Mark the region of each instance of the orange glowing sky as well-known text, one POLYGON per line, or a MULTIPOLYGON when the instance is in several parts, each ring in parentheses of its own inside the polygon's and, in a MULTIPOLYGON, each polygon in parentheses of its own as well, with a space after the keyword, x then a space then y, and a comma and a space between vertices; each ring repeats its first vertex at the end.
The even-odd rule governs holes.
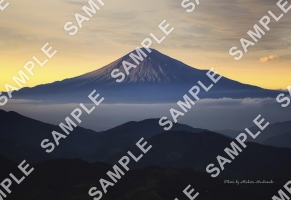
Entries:
POLYGON ((261 0, 251 1, 240 0, 236 1, 230 0, 221 1, 215 0, 203 0, 193 13, 187 13, 180 5, 180 1, 173 0, 161 1, 150 0, 146 1, 134 0, 104 1, 105 5, 88 22, 84 22, 77 35, 71 37, 63 28, 64 24, 69 21, 75 22, 74 16, 75 12, 83 13, 81 9, 83 5, 87 5, 88 0, 53 0, 49 1, 39 0, 21 1, 9 0, 10 6, 0 13, 0 90, 4 91, 4 83, 13 84, 12 78, 33 55, 42 58, 41 47, 48 41, 58 52, 43 68, 35 67, 35 76, 25 85, 30 87, 80 75, 98 69, 128 53, 137 47, 144 38, 149 37, 150 33, 161 35, 158 25, 164 18, 176 29, 159 45, 155 43, 152 47, 165 54, 198 69, 208 69, 212 67, 224 76, 245 83, 271 89, 284 89, 291 84, 290 78, 291 70, 290 66, 291 62, 290 52, 291 48, 291 11, 285 15, 279 22, 271 21, 270 26, 271 30, 253 47, 249 47, 249 51, 240 61, 236 61, 227 53, 232 46, 240 46, 239 39, 243 37, 248 39, 247 33, 268 10, 281 14, 274 1, 265 1, 261 0))

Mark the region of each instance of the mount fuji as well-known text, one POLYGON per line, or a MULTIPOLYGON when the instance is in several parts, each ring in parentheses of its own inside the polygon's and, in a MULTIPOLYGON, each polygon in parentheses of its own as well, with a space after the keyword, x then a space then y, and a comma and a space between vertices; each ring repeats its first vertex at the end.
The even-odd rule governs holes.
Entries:
MULTIPOLYGON (((124 61, 134 63, 130 56, 130 53, 107 65, 99 69, 80 76, 59 81, 30 88, 24 88, 12 94, 14 99, 22 99, 55 102, 75 103, 76 102, 89 102, 88 95, 95 89, 101 96, 106 98, 106 103, 172 103, 176 102, 186 94, 190 88, 197 84, 199 80, 206 85, 211 85, 211 80, 206 76, 207 70, 201 70, 193 68, 181 62, 163 54, 151 48, 152 52, 135 68, 130 70, 130 72, 120 84, 115 79, 111 77, 111 72, 115 69, 119 69, 119 71, 124 73, 124 69, 122 63, 124 61)), ((207 93, 201 90, 199 98, 254 98, 275 97, 279 92, 265 89, 250 85, 240 83, 230 79, 222 77, 219 82, 215 84, 213 88, 207 93)))

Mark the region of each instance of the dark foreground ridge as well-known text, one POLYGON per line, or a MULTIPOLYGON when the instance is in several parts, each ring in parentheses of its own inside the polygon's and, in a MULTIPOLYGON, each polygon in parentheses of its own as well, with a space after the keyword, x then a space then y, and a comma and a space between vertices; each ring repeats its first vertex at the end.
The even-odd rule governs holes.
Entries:
MULTIPOLYGON (((188 168, 173 169, 175 168, 164 168, 152 166, 137 170, 131 170, 115 184, 119 187, 108 187, 108 193, 103 196, 101 200, 167 200, 176 198, 181 199, 185 199, 185 195, 180 193, 184 188, 190 184, 200 193, 199 199, 204 200, 259 200, 270 199, 281 187, 285 180, 276 180, 274 184, 248 185, 237 186, 230 184, 224 184, 224 180, 210 178, 207 174, 197 172, 188 168)), ((16 183, 11 187, 12 193, 7 197, 11 200, 69 200, 73 199, 78 200, 92 200, 93 198, 88 195, 89 188, 93 186, 100 188, 99 179, 104 177, 107 171, 113 168, 111 165, 100 162, 90 164, 84 161, 77 159, 72 160, 64 159, 53 160, 41 162, 33 165, 35 171, 18 187, 16 183)), ((14 163, 0 155, 0 166, 15 166, 10 168, 7 167, 0 170, 0 180, 5 179, 9 173, 19 174, 13 170, 18 163, 14 163)))

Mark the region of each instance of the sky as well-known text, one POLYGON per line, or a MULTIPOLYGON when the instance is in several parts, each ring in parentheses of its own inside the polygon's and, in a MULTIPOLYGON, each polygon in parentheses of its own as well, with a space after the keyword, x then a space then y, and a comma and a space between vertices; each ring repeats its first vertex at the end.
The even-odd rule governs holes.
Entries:
POLYGON ((4 83, 13 84, 12 77, 34 56, 43 58, 43 54, 40 49, 47 42, 59 52, 43 67, 35 67, 35 76, 25 85, 30 87, 76 76, 98 69, 118 59, 139 46, 141 41, 152 33, 161 36, 161 32, 158 28, 158 24, 165 19, 176 29, 160 44, 154 43, 153 48, 192 67, 200 69, 209 69, 213 66, 221 75, 240 82, 271 89, 285 89, 290 83, 291 65, 291 10, 278 22, 272 20, 270 24, 270 30, 245 54, 241 60, 237 61, 228 53, 231 46, 238 46, 241 50, 240 38, 250 39, 247 33, 270 10, 278 15, 282 13, 276 5, 277 0, 202 0, 193 13, 188 13, 181 6, 182 0, 149 0, 145 1, 137 0, 124 0, 104 1, 105 5, 88 21, 84 22, 82 27, 76 35, 70 36, 63 28, 66 23, 70 21, 76 24, 74 17, 75 13, 86 15, 82 10, 82 5, 88 5, 88 0, 29 0, 25 1, 13 0, 4 0, 10 4, 4 11, 0 11, 0 91, 4 91, 4 83))

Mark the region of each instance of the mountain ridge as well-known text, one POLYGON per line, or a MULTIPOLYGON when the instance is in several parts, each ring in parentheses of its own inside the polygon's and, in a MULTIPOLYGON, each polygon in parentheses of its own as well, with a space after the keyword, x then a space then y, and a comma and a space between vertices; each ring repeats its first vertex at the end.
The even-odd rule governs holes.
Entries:
MULTIPOLYGON (((2 127, 0 131, 0 152, 7 157, 16 161, 21 161, 24 157, 31 162, 35 162, 50 159, 67 158, 71 159, 76 158, 81 158, 90 162, 94 162, 97 160, 103 161, 114 152, 125 151, 128 146, 132 146, 142 137, 146 139, 165 131, 158 123, 159 119, 149 119, 138 122, 129 122, 107 130, 106 131, 98 132, 80 127, 75 128, 73 132, 65 139, 60 140, 60 144, 52 153, 48 154, 40 145, 41 141, 48 138, 53 142, 51 132, 55 131, 63 133, 59 126, 46 123, 33 119, 24 116, 12 111, 8 112, 0 110, 0 127, 2 127)), ((183 130, 194 133, 206 131, 203 129, 196 129, 186 125, 177 123, 171 130, 183 130)))
MULTIPOLYGON (((271 138, 279 136, 288 132, 291 132, 291 120, 286 120, 288 121, 277 122, 269 125, 258 138, 254 139, 251 138, 247 141, 255 142, 268 145, 270 141, 268 143, 264 143, 271 138)), ((233 138, 237 137, 239 133, 244 132, 246 131, 244 130, 217 130, 214 132, 217 132, 226 136, 233 138)), ((257 129, 256 125, 251 127, 247 127, 252 131, 256 131, 257 129)), ((278 144, 274 146, 281 147, 280 144, 276 143, 278 144)))

